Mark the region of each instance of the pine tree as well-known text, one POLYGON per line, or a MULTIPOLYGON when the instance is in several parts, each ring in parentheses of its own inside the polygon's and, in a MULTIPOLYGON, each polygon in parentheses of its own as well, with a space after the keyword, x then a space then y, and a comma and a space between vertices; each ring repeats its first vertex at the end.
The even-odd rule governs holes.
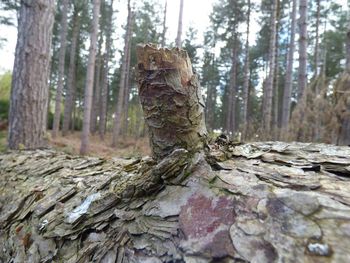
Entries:
POLYGON ((287 63, 287 68, 285 81, 283 97, 282 120, 281 122, 282 126, 282 137, 286 138, 285 137, 287 129, 288 131, 288 126, 290 117, 291 103, 291 99, 293 83, 293 65, 294 61, 295 41, 296 18, 297 0, 293 0, 292 5, 291 19, 290 40, 288 52, 287 63))
POLYGON ((80 153, 85 155, 88 151, 89 141, 90 126, 91 114, 92 101, 93 91, 94 75, 95 61, 97 45, 97 37, 99 25, 100 5, 100 0, 93 0, 93 16, 91 32, 90 39, 90 46, 86 79, 84 102, 83 128, 81 140, 81 144, 80 153))
POLYGON ((266 84, 264 88, 264 95, 262 127, 263 127, 263 134, 266 138, 270 136, 272 117, 272 108, 274 83, 276 58, 276 36, 277 28, 276 26, 277 16, 278 0, 273 0, 273 3, 271 13, 270 32, 270 36, 269 61, 269 72, 266 80, 266 84))
POLYGON ((116 147, 118 138, 120 134, 121 126, 122 122, 123 106, 125 98, 126 86, 128 75, 127 77, 128 71, 127 67, 128 65, 128 55, 130 47, 131 36, 132 30, 132 16, 133 16, 130 5, 130 0, 128 0, 128 15, 127 22, 125 39, 122 65, 120 82, 119 85, 119 90, 114 119, 113 133, 112 142, 112 147, 116 147))
POLYGON ((67 86, 67 91, 65 100, 64 105, 64 112, 62 128, 62 135, 65 136, 68 134, 69 126, 72 120, 72 116, 74 105, 75 90, 76 90, 74 83, 75 83, 76 73, 76 61, 79 36, 80 32, 81 22, 80 14, 81 10, 81 6, 79 6, 74 0, 74 8, 72 20, 72 31, 70 51, 69 67, 68 71, 67 86))
POLYGON ((106 28, 106 48, 104 57, 103 62, 104 63, 102 81, 101 93, 100 104, 100 109, 99 134, 101 140, 104 140, 105 131, 106 127, 107 114, 108 92, 108 76, 110 65, 109 67, 110 57, 111 59, 112 39, 111 35, 112 33, 113 9, 113 0, 111 0, 109 10, 108 18, 106 28))
POLYGON ((250 70, 249 65, 250 67, 249 48, 249 43, 250 23, 251 4, 250 0, 248 0, 247 5, 248 5, 247 18, 246 40, 245 47, 245 52, 244 73, 243 94, 242 116, 242 125, 243 127, 242 132, 242 136, 245 140, 246 136, 246 132, 248 125, 248 104, 249 90, 250 70))
POLYGON ((58 80, 56 94, 55 105, 55 109, 52 134, 54 138, 58 135, 60 123, 61 115, 61 106, 62 94, 64 83, 64 70, 65 60, 67 37, 67 31, 68 24, 67 20, 68 12, 69 0, 62 0, 62 15, 60 23, 61 27, 60 32, 60 48, 59 52, 58 73, 58 80))
POLYGON ((299 61, 298 82, 298 99, 300 100, 307 86, 307 21, 308 1, 306 0, 300 0, 299 11, 300 15, 299 22, 299 61))
POLYGON ((178 28, 176 40, 176 45, 177 47, 181 47, 182 43, 182 36, 183 20, 183 12, 184 0, 180 0, 179 18, 178 21, 178 28))
POLYGON ((46 126, 47 116, 48 86, 51 44, 54 19, 55 1, 51 0, 43 2, 36 1, 26 2, 22 1, 19 9, 18 30, 18 34, 13 72, 9 116, 9 126, 8 145, 10 149, 21 149, 19 148, 33 149, 42 147, 46 145, 46 126))

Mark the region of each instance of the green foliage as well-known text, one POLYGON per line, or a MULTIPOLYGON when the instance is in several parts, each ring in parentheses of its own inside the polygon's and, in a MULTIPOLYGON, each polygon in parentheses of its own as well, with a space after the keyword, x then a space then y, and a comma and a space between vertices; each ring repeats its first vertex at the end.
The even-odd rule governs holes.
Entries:
POLYGON ((10 94, 11 87, 12 75, 10 72, 7 72, 0 76, 0 121, 8 119, 9 106, 10 94))
MULTIPOLYGON (((0 16, 0 25, 14 26, 14 16, 12 15, 8 15, 6 11, 15 12, 19 9, 19 1, 13 0, 2 0, 0 3, 0 10, 6 12, 2 12, 2 13, 0 16)), ((0 40, 2 40, 1 38, 0 40)))
POLYGON ((10 96, 11 84, 12 79, 12 75, 11 72, 5 72, 4 74, 0 75, 0 99, 3 100, 9 100, 10 96))
POLYGON ((183 47, 187 52, 191 60, 192 64, 194 68, 197 68, 200 61, 197 51, 197 50, 202 46, 193 44, 195 41, 196 43, 198 31, 192 27, 191 26, 186 34, 186 37, 184 41, 183 42, 183 47))

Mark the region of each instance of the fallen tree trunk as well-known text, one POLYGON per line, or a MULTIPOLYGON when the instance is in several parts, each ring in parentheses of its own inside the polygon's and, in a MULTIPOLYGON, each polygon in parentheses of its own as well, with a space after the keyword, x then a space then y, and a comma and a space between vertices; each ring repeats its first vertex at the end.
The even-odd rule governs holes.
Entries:
POLYGON ((49 150, 10 152, 0 156, 1 197, 0 234, 0 261, 6 262, 208 262, 227 259, 236 262, 347 262, 350 256, 350 199, 349 180, 350 148, 311 144, 257 143, 233 146, 220 140, 212 145, 211 156, 217 160, 221 170, 213 171, 204 163, 199 164, 181 184, 164 184, 158 189, 150 174, 155 165, 150 158, 124 160, 120 159, 106 160, 97 158, 75 157, 49 150))
POLYGON ((151 46, 142 46, 138 53, 140 72, 140 95, 151 136, 153 158, 107 160, 89 157, 77 157, 50 150, 8 152, 0 155, 0 245, 0 262, 188 262, 347 262, 350 256, 350 148, 325 145, 271 142, 238 145, 231 142, 223 134, 215 142, 207 143, 198 83, 192 73, 190 63, 184 51, 157 49, 151 46), (170 131, 169 135, 162 130, 170 131))

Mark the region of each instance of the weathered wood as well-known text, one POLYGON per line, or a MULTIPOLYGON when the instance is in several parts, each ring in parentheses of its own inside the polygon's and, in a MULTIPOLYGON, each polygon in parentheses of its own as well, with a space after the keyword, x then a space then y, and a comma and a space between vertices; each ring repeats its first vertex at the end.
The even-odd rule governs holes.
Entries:
POLYGON ((193 73, 190 60, 186 51, 176 48, 171 50, 157 47, 150 45, 139 45, 137 49, 139 76, 139 94, 146 122, 150 135, 151 144, 154 157, 159 160, 168 155, 175 149, 183 148, 190 152, 194 152, 203 148, 207 133, 204 118, 204 103, 202 98, 200 86, 197 75, 193 73))
POLYGON ((182 183, 162 182, 173 166, 170 161, 156 165, 152 158, 103 160, 99 158, 75 157, 49 150, 41 151, 10 152, 0 155, 0 175, 2 183, 0 187, 0 262, 90 262, 275 262, 347 262, 350 256, 350 149, 346 147, 296 143, 288 144, 276 142, 254 143, 235 146, 222 137, 211 145, 210 157, 215 159, 221 170, 212 171, 205 162, 200 161, 182 183))

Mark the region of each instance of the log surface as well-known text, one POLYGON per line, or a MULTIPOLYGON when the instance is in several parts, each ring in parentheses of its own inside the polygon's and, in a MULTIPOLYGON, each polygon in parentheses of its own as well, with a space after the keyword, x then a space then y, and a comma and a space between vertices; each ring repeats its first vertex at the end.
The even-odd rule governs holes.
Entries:
POLYGON ((107 160, 89 157, 77 157, 50 150, 11 152, 0 154, 0 262, 311 262, 350 262, 350 148, 326 145, 270 142, 235 145, 224 140, 218 140, 215 144, 210 144, 209 159, 216 161, 214 172, 199 154, 191 172, 181 184, 166 177, 175 167, 171 160, 176 160, 176 164, 187 161, 176 156, 161 165, 155 163, 151 158, 135 159, 117 159, 107 160))

